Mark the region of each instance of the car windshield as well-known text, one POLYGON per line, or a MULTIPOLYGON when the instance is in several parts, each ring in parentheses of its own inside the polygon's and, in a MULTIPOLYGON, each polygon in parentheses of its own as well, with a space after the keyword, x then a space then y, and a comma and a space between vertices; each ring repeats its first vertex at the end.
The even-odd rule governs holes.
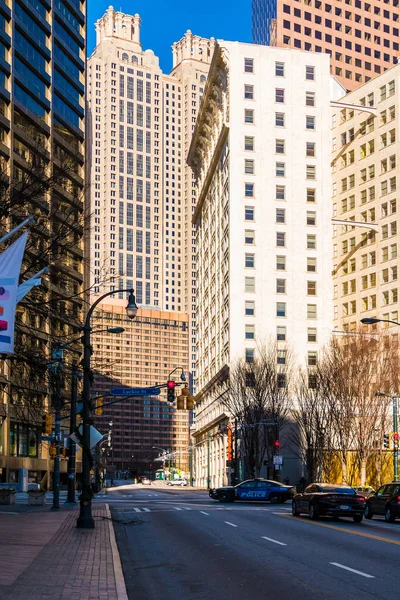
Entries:
POLYGON ((353 495, 357 494, 356 493, 354 489, 350 487, 345 486, 323 485, 318 486, 320 487, 321 491, 325 492, 334 493, 353 495))

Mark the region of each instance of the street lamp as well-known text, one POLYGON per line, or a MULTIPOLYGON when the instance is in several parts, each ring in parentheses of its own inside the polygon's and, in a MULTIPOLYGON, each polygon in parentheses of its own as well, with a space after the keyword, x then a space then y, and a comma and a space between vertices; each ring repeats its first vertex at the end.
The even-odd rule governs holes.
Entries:
POLYGON ((375 324, 381 322, 391 323, 400 326, 400 323, 398 322, 386 319, 370 318, 363 318, 362 320, 361 318, 361 323, 366 325, 370 325, 375 324))
MULTIPOLYGON (((115 294, 116 290, 112 290, 104 294, 95 301, 88 311, 83 329, 83 344, 84 352, 82 364, 83 370, 83 382, 82 401, 83 405, 82 416, 83 435, 82 436, 82 492, 80 498, 80 512, 77 522, 77 527, 90 529, 94 528, 94 522, 92 514, 92 494, 90 484, 90 429, 91 425, 90 420, 91 408, 91 384, 92 376, 90 364, 92 351, 91 344, 91 331, 90 320, 95 309, 102 300, 107 297, 115 294)), ((138 310, 133 289, 126 289, 124 290, 117 290, 120 293, 129 293, 128 304, 126 307, 126 313, 129 319, 135 319, 138 310)))
MULTIPOLYGON (((393 413, 393 433, 398 435, 398 400, 397 395, 392 395, 382 392, 376 392, 376 397, 388 397, 392 399, 393 413)), ((393 457, 394 475, 394 481, 399 481, 398 474, 398 461, 399 455, 398 448, 398 444, 396 444, 394 439, 393 457)))

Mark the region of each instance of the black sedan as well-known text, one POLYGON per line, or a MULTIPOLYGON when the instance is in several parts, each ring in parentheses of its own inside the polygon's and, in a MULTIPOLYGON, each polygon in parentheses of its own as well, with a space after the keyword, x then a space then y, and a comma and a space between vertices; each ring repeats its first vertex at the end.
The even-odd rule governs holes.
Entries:
POLYGON ((282 503, 289 499, 292 499, 295 493, 295 488, 272 480, 257 478, 245 481, 235 486, 228 486, 209 490, 210 497, 221 502, 234 502, 235 500, 256 501, 268 501, 272 503, 282 503))
POLYGON ((354 522, 361 523, 365 506, 365 496, 358 494, 351 486, 320 483, 313 483, 306 488, 303 493, 295 495, 292 502, 292 514, 297 517, 302 513, 308 514, 312 520, 316 520, 319 516, 348 517, 353 518, 354 522))

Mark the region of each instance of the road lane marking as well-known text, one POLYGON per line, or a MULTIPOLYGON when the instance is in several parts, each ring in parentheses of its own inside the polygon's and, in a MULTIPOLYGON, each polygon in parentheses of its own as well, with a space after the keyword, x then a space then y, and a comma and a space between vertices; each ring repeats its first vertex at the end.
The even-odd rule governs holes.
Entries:
POLYGON ((229 525, 233 527, 238 527, 238 525, 232 523, 227 521, 224 521, 224 523, 229 525))
POLYGON ((369 574, 356 570, 346 566, 339 563, 331 562, 330 564, 334 566, 348 571, 364 577, 367 578, 375 578, 375 577, 369 574))
POLYGON ((141 509, 136 507, 133 507, 133 510, 136 512, 141 512, 141 509))
POLYGON ((149 508, 143 508, 143 511, 146 512, 151 512, 149 508))
POLYGON ((287 546, 287 544, 281 542, 265 536, 262 536, 262 539, 264 539, 273 543, 283 546, 287 546))
POLYGON ((174 509, 178 511, 182 511, 182 508, 174 507, 174 509))
POLYGON ((184 507, 184 510, 190 511, 191 509, 192 508, 184 507))
POLYGON ((388 543, 395 545, 400 545, 400 540, 396 540, 375 535, 352 530, 322 523, 318 523, 314 521, 299 520, 299 518, 294 516, 281 513, 275 513, 277 514, 293 520, 298 522, 309 523, 307 524, 331 529, 347 533, 354 535, 388 543))
POLYGON ((202 511, 200 511, 201 513, 207 516, 209 516, 209 513, 202 511))

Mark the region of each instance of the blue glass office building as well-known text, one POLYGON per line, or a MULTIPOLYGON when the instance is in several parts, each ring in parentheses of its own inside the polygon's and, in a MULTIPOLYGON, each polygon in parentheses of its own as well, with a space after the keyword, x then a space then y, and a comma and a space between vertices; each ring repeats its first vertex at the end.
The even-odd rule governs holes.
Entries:
POLYGON ((256 44, 269 45, 271 44, 271 28, 273 20, 276 19, 277 13, 277 0, 252 0, 252 42, 256 44))
MULTIPOLYGON (((38 407, 37 413, 23 416, 11 412, 7 420, 0 419, 0 480, 14 481, 19 457, 31 473, 31 480, 40 479, 47 468, 47 459, 43 457, 40 433, 42 411, 47 403, 49 391, 45 367, 41 380, 38 376, 40 360, 46 364, 53 344, 64 337, 76 337, 81 318, 83 301, 83 223, 85 100, 86 2, 78 0, 0 0, 0 230, 8 230, 30 214, 37 218, 29 236, 30 252, 26 252, 24 280, 46 266, 49 273, 42 278, 42 285, 29 293, 29 301, 21 305, 21 317, 16 326, 16 356, 25 364, 19 373, 15 366, 8 374, 8 385, 14 399, 38 407), (2 428, 6 422, 9 429, 3 438, 2 428), (2 439, 9 439, 6 447, 2 447, 2 439), (6 456, 13 457, 11 469, 6 456)), ((3 389, 0 384, 0 405, 9 399, 2 395, 3 389)))

